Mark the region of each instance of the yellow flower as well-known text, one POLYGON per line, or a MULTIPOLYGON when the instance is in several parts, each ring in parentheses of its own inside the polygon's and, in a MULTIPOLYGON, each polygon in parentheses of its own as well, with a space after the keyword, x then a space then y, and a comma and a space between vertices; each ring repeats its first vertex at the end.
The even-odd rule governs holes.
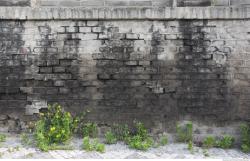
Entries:
POLYGON ((68 111, 67 113, 67 116, 70 117, 71 117, 71 115, 68 111))
POLYGON ((55 131, 56 128, 55 127, 51 127, 50 130, 50 131, 54 132, 52 131, 55 131))

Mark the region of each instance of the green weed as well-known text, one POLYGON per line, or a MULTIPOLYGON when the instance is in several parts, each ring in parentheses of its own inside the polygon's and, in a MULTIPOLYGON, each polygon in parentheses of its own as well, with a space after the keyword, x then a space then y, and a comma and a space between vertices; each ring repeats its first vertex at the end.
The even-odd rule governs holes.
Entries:
POLYGON ((177 135, 177 141, 181 142, 185 142, 187 143, 193 140, 193 126, 192 122, 188 122, 188 123, 183 126, 182 126, 178 124, 177 125, 176 129, 177 135))
POLYGON ((234 138, 232 136, 226 135, 224 136, 223 136, 221 140, 217 141, 217 146, 224 149, 228 149, 232 147, 234 142, 234 138))
POLYGON ((106 131, 105 137, 106 143, 109 144, 115 144, 117 141, 117 139, 114 134, 110 131, 108 131, 107 133, 106 131))
POLYGON ((215 137, 211 136, 206 137, 203 141, 203 147, 206 148, 211 148, 216 146, 216 141, 215 137))
POLYGON ((168 144, 168 137, 165 135, 164 135, 160 137, 160 145, 163 146, 168 144))
POLYGON ((128 143, 129 147, 134 149, 141 150, 147 150, 151 147, 152 147, 154 143, 152 138, 149 135, 147 130, 144 125, 140 122, 135 122, 135 129, 136 127, 135 131, 136 131, 135 135, 129 136, 127 140, 128 140, 128 143))
POLYGON ((29 137, 26 133, 22 133, 21 136, 20 135, 22 145, 28 146, 32 145, 32 141, 30 137, 29 139, 29 137))
POLYGON ((249 125, 245 124, 243 124, 240 126, 241 132, 241 147, 242 151, 246 153, 250 152, 250 129, 249 125))
POLYGON ((82 148, 87 151, 97 151, 103 153, 105 152, 105 145, 98 142, 100 141, 97 139, 92 140, 88 137, 90 136, 87 136, 83 138, 83 144, 82 148))
POLYGON ((6 135, 4 134, 0 134, 0 142, 5 142, 6 140, 6 135))
POLYGON ((63 110, 59 104, 48 105, 48 112, 44 113, 41 113, 41 117, 39 121, 37 121, 36 125, 35 134, 35 138, 36 144, 39 149, 43 151, 47 151, 49 150, 51 145, 60 144, 64 143, 70 139, 76 127, 75 126, 75 121, 72 117, 70 113, 63 110))
POLYGON ((86 136, 93 137, 93 138, 97 137, 97 132, 98 134, 97 128, 97 124, 93 123, 87 123, 83 125, 83 130, 82 128, 83 132, 83 136, 86 137, 86 136))

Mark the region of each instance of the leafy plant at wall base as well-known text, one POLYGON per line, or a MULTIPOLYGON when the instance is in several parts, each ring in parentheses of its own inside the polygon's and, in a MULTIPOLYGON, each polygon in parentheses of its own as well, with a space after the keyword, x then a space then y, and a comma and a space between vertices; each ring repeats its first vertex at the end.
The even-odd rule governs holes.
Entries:
POLYGON ((246 153, 250 152, 250 147, 248 145, 244 144, 241 145, 241 150, 245 153, 246 153))
POLYGON ((242 151, 246 153, 249 152, 250 152, 250 129, 249 125, 245 124, 243 124, 240 126, 241 132, 241 147, 242 151))
POLYGON ((97 139, 92 140, 88 137, 90 136, 87 136, 83 138, 83 149, 87 151, 94 151, 94 150, 102 153, 105 152, 105 145, 100 143, 99 142, 97 139))
POLYGON ((177 125, 176 129, 177 135, 177 141, 182 142, 186 142, 186 143, 193 140, 193 127, 192 122, 187 123, 185 126, 182 126, 178 124, 177 125))
POLYGON ((48 111, 45 113, 41 113, 41 117, 39 121, 37 121, 36 125, 35 134, 35 138, 37 147, 44 151, 48 151, 51 145, 64 143, 70 139, 76 127, 75 126, 75 121, 72 117, 70 113, 63 110, 59 104, 48 105, 48 111))
POLYGON ((93 151, 94 150, 94 146, 90 143, 90 138, 87 136, 83 138, 83 149, 87 151, 93 151))
POLYGON ((118 141, 117 140, 114 134, 110 131, 108 131, 107 133, 106 131, 105 137, 106 143, 109 144, 114 144, 118 141))
POLYGON ((188 143, 188 149, 192 154, 193 152, 193 143, 194 142, 190 141, 188 143))
POLYGON ((190 141, 188 142, 193 141, 193 126, 192 122, 190 122, 186 124, 187 132, 187 141, 190 141))
POLYGON ((105 145, 100 143, 96 144, 95 148, 96 146, 96 151, 101 152, 99 153, 104 153, 105 151, 105 145))
POLYGON ((0 142, 5 142, 6 140, 6 135, 4 134, 0 134, 0 142))
POLYGON ((27 146, 32 145, 32 141, 26 133, 22 133, 20 137, 22 145, 23 145, 27 146))
POLYGON ((149 138, 145 138, 143 139, 140 135, 136 135, 132 137, 129 140, 129 147, 134 149, 141 150, 147 150, 153 145, 153 141, 152 138, 148 137, 149 138))
POLYGON ((213 136, 209 136, 205 138, 203 142, 203 147, 207 148, 211 148, 215 146, 216 146, 216 140, 213 136))
POLYGON ((96 138, 94 137, 96 137, 98 132, 97 131, 97 124, 93 123, 86 123, 85 125, 84 123, 83 130, 83 136, 86 137, 87 136, 96 138))
POLYGON ((224 136, 223 137, 223 138, 217 142, 217 146, 224 149, 228 149, 232 147, 234 142, 234 138, 232 136, 226 135, 224 136))
POLYGON ((122 141, 123 141, 127 142, 128 140, 128 136, 129 138, 130 132, 128 126, 129 125, 124 124, 126 125, 122 125, 114 124, 112 127, 112 132, 115 136, 117 140, 122 141))
POLYGON ((140 150, 147 150, 151 147, 152 147, 154 143, 152 138, 150 136, 149 138, 148 132, 147 130, 141 122, 135 122, 136 131, 135 135, 131 136, 130 136, 126 139, 129 141, 127 141, 130 148, 132 148, 140 150))
POLYGON ((148 137, 148 133, 146 128, 144 127, 143 123, 139 122, 135 122, 136 132, 136 134, 140 136, 141 137, 143 138, 141 139, 146 139, 148 137))
POLYGON ((88 110, 81 112, 79 115, 74 118, 74 125, 73 125, 75 128, 73 132, 79 134, 81 134, 82 136, 83 132, 83 128, 85 125, 86 124, 85 117, 90 111, 88 110))
POLYGON ((160 139, 160 145, 163 146, 168 144, 168 137, 165 135, 163 135, 160 139))
POLYGON ((48 151, 49 149, 49 141, 47 137, 46 139, 45 128, 45 122, 41 120, 37 122, 36 125, 35 136, 36 144, 39 149, 43 151, 48 151))

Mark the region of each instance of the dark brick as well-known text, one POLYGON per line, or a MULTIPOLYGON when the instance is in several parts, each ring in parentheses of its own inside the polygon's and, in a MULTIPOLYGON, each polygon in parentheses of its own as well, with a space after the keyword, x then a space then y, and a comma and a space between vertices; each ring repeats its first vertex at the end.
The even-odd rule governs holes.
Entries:
POLYGON ((30 0, 1 0, 0 2, 0 6, 22 6, 20 7, 30 6, 30 0))
POLYGON ((80 6, 80 2, 75 0, 70 0, 66 1, 68 0, 62 0, 64 1, 59 1, 59 5, 61 6, 72 7, 80 6))
POLYGON ((70 92, 71 91, 67 88, 59 88, 59 93, 65 94, 70 92))
POLYGON ((107 6, 128 6, 129 4, 129 2, 128 1, 114 0, 107 0, 105 4, 107 6))
POLYGON ((81 4, 79 5, 84 6, 104 6, 105 1, 103 0, 89 0, 85 1, 81 1, 81 4))
POLYGON ((50 88, 46 88, 46 94, 57 94, 58 92, 58 88, 54 88, 52 87, 50 88))
POLYGON ((180 0, 178 1, 177 2, 177 6, 181 7, 190 6, 211 6, 211 0, 180 0))
POLYGON ((68 60, 67 59, 63 60, 60 60, 60 65, 65 66, 70 66, 72 62, 72 60, 68 60))
MULTIPOLYGON (((56 73, 61 73, 65 72, 66 68, 65 70, 65 67, 53 67, 53 72, 56 73)), ((61 63, 61 65, 62 65, 62 64, 61 63)))
POLYGON ((102 74, 98 74, 98 79, 105 80, 106 79, 110 79, 111 78, 110 75, 104 73, 102 74))
POLYGON ((54 83, 54 86, 64 86, 65 85, 65 81, 60 80, 56 80, 54 83))
POLYGON ((248 0, 230 0, 230 5, 249 5, 250 3, 250 1, 248 0))
POLYGON ((152 1, 151 0, 139 1, 133 0, 135 1, 129 1, 129 5, 132 6, 152 6, 152 1))
POLYGON ((40 67, 39 70, 40 73, 52 73, 52 67, 40 67))

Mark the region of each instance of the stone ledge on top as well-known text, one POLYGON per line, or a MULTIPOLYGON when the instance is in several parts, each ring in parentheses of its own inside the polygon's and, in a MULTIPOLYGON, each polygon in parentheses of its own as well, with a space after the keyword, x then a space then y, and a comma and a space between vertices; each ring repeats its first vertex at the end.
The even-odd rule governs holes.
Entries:
POLYGON ((52 20, 56 19, 61 20, 65 20, 69 19, 74 20, 102 20, 106 19, 121 20, 140 19, 157 20, 185 19, 250 19, 250 6, 242 6, 240 7, 89 7, 81 8, 83 7, 75 8, 62 8, 50 7, 42 8, 20 7, 0 7, 0 19, 4 19, 27 20, 52 20))
POLYGON ((246 5, 246 4, 250 5, 250 0, 30 0, 32 1, 36 1, 38 6, 46 6, 67 7, 76 7, 83 6, 81 7, 94 6, 102 6, 106 7, 115 6, 147 6, 154 7, 152 6, 171 7, 192 7, 197 6, 201 7, 214 6, 231 6, 246 5))
POLYGON ((131 7, 135 6, 142 7, 140 6, 149 7, 154 7, 158 6, 165 7, 198 7, 219 6, 231 6, 250 5, 250 0, 0 0, 0 6, 12 6, 29 7, 27 6, 36 7, 98 7, 122 7, 120 6, 127 7, 131 7))

